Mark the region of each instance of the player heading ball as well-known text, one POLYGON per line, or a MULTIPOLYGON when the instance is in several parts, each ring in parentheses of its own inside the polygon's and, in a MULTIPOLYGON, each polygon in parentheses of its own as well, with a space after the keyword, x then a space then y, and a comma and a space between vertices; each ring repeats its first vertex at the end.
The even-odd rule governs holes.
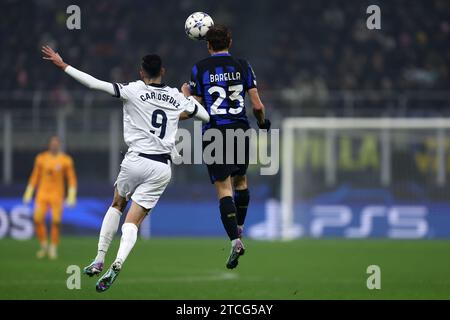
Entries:
MULTIPOLYGON (((200 61, 193 66, 191 74, 191 91, 195 98, 204 105, 210 116, 210 122, 203 124, 203 135, 209 129, 217 129, 222 132, 223 142, 223 154, 225 158, 228 151, 225 146, 233 146, 234 163, 227 162, 207 164, 210 180, 215 186, 218 198, 222 223, 231 242, 231 251, 226 266, 230 269, 237 267, 239 257, 244 254, 245 249, 241 239, 250 197, 247 182, 246 172, 249 164, 249 136, 245 135, 245 149, 244 162, 238 160, 239 155, 236 149, 237 141, 227 142, 227 137, 234 136, 225 134, 231 130, 246 132, 250 127, 246 113, 246 107, 244 103, 245 96, 248 92, 254 113, 259 128, 269 130, 271 125, 269 120, 265 118, 265 108, 259 97, 255 73, 248 61, 233 57, 229 52, 232 42, 231 30, 224 25, 215 25, 208 30, 206 34, 207 48, 210 56, 200 61)), ((212 141, 203 141, 203 147, 204 151, 212 141)))

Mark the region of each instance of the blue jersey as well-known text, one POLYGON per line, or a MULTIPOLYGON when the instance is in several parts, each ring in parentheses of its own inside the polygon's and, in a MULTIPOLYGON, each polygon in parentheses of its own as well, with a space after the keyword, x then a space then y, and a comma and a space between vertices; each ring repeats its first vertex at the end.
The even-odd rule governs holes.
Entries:
POLYGON ((256 88, 256 77, 250 65, 246 60, 234 58, 227 53, 213 55, 195 64, 192 69, 190 86, 193 95, 201 97, 204 105, 210 116, 210 122, 203 126, 203 130, 213 127, 220 127, 226 125, 243 123, 248 126, 248 121, 244 101, 246 92, 252 88, 256 88))

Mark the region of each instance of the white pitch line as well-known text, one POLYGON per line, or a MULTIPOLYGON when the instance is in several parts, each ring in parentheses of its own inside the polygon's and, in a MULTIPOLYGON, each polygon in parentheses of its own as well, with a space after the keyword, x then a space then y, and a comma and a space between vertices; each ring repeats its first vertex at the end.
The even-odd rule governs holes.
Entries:
MULTIPOLYGON (((154 277, 130 278, 125 276, 117 281, 123 283, 171 283, 184 282, 186 283, 215 281, 234 280, 239 278, 238 274, 229 272, 220 272, 222 273, 207 275, 186 276, 164 277, 154 277)), ((15 280, 5 281, 4 280, 0 282, 0 287, 5 287, 19 285, 37 284, 42 285, 65 285, 65 280, 57 279, 43 279, 21 280, 13 279, 15 280)), ((82 279, 88 280, 88 277, 82 275, 82 279)), ((97 277, 92 279, 98 279, 97 277)))
POLYGON ((212 281, 234 280, 240 278, 236 273, 226 272, 218 274, 214 275, 185 276, 173 277, 156 277, 134 278, 125 278, 120 282, 127 283, 155 283, 164 282, 168 283, 185 282, 189 283, 193 282, 212 281))

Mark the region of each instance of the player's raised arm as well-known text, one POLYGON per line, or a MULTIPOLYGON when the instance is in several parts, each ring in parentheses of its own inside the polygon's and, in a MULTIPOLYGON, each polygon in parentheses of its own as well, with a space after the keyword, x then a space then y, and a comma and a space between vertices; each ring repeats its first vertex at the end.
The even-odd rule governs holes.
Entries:
POLYGON ((43 59, 52 61, 56 66, 60 68, 73 78, 89 88, 97 90, 103 91, 111 95, 118 95, 112 83, 107 82, 99 80, 84 72, 80 71, 64 62, 60 55, 48 46, 42 46, 43 59))
POLYGON ((204 122, 210 122, 210 117, 206 110, 204 109, 203 105, 199 103, 195 97, 191 96, 190 88, 188 84, 184 83, 181 88, 181 91, 188 101, 185 105, 185 111, 180 114, 180 120, 185 120, 193 117, 200 120, 204 122))
POLYGON ((257 89, 256 87, 248 90, 249 97, 252 105, 253 111, 253 113, 257 120, 258 127, 261 129, 265 129, 269 130, 271 125, 271 124, 269 120, 265 118, 265 108, 259 96, 259 94, 257 89))

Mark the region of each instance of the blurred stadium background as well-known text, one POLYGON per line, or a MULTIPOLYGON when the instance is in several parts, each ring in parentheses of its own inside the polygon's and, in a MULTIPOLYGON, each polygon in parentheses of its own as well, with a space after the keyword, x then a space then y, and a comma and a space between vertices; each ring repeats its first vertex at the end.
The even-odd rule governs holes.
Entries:
MULTIPOLYGON (((156 52, 162 56, 167 70, 166 84, 179 86, 189 79, 191 65, 207 54, 204 42, 190 41, 183 32, 185 18, 195 10, 210 13, 216 23, 228 24, 233 32, 232 54, 248 58, 256 72, 259 88, 274 128, 280 128, 282 144, 285 140, 286 119, 312 117, 345 119, 368 118, 375 124, 380 116, 429 126, 421 129, 409 127, 400 130, 381 128, 335 128, 342 122, 334 121, 332 125, 305 130, 306 122, 294 121, 299 126, 291 132, 291 150, 282 150, 280 173, 274 176, 261 176, 257 165, 250 167, 251 202, 246 230, 249 236, 256 239, 279 239, 282 235, 282 213, 290 209, 289 238, 373 238, 430 239, 429 244, 408 242, 418 255, 434 253, 430 260, 441 268, 450 264, 441 254, 449 249, 447 242, 435 242, 431 239, 450 238, 450 139, 446 119, 450 114, 449 68, 450 54, 450 2, 443 0, 417 1, 255 1, 146 1, 68 1, 64 0, 20 1, 5 0, 1 2, 0 37, 2 56, 0 63, 0 237, 4 251, 15 242, 8 238, 30 240, 33 236, 31 209, 20 202, 37 153, 46 148, 48 138, 55 133, 62 138, 65 151, 73 156, 79 182, 77 207, 65 210, 63 221, 63 236, 97 235, 105 210, 110 204, 114 182, 125 146, 122 139, 121 102, 103 94, 89 91, 68 77, 42 62, 39 49, 45 43, 59 50, 67 62, 101 79, 126 83, 137 78, 138 62, 145 53, 156 52), (81 30, 70 31, 66 27, 66 7, 75 3, 81 7, 81 30), (368 30, 366 8, 373 3, 381 7, 381 30, 368 30), (289 170, 290 183, 284 182, 291 195, 291 207, 283 210, 282 170, 289 170)), ((144 237, 224 237, 213 189, 203 165, 175 165, 171 183, 142 231, 144 237)), ((374 242, 349 241, 337 249, 380 244, 382 249, 395 248, 393 259, 407 247, 380 239, 374 242)), ((286 258, 306 250, 301 244, 280 243, 278 248, 291 248, 286 258)), ((317 240, 323 247, 307 240, 306 245, 325 252, 329 243, 317 240)), ((435 272, 436 279, 449 273, 440 269, 435 272)), ((91 252, 97 242, 89 237, 91 252)), ((440 286, 443 292, 449 288, 448 281, 440 286)), ((192 130, 191 122, 181 126, 192 130)), ((288 297, 284 293, 274 297, 288 297)))

